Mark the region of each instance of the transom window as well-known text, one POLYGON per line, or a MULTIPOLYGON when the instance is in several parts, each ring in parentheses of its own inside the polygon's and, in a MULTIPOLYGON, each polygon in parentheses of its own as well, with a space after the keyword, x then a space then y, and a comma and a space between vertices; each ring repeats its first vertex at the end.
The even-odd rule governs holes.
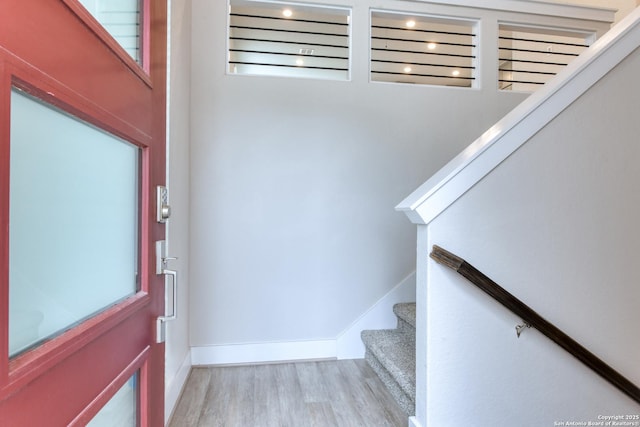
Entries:
POLYGON ((498 85, 501 90, 521 91, 532 92, 536 90, 554 76, 588 47, 595 38, 595 34, 560 29, 531 27, 520 25, 503 23, 499 25, 499 60, 498 64, 499 78, 498 85))
POLYGON ((370 72, 372 81, 464 87, 473 87, 476 77, 476 45, 475 22, 463 20, 421 15, 411 15, 403 13, 372 11, 371 18, 371 59, 370 72))
POLYGON ((349 80, 350 28, 350 9, 342 8, 283 3, 237 0, 232 0, 230 6, 228 50, 228 73, 233 74, 281 76, 342 80, 349 80))

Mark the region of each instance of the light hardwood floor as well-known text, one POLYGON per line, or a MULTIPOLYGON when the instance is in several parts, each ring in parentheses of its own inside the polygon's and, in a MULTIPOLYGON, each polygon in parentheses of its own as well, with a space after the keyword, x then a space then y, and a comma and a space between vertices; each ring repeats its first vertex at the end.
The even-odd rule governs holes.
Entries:
POLYGON ((170 427, 208 426, 233 427, 406 427, 409 421, 379 379, 364 360, 341 360, 225 367, 199 367, 193 368, 171 421, 170 427))

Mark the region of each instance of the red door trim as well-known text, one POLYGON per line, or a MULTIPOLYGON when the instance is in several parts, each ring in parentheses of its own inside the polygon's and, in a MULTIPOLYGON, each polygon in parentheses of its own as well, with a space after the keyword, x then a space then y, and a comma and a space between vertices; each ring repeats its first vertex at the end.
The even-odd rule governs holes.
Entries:
MULTIPOLYGON (((88 407, 95 408, 95 399, 129 368, 142 356, 146 361, 150 361, 154 352, 148 343, 153 342, 150 325, 140 328, 140 318, 133 316, 127 319, 120 325, 107 331, 99 337, 90 342, 79 352, 74 352, 49 369, 45 370, 31 382, 14 390, 12 395, 7 399, 0 400, 0 416, 5 426, 26 426, 67 425, 88 407), (133 333, 126 337, 121 336, 121 330, 129 330, 133 333), (11 410, 20 406, 24 410, 11 410), (83 376, 78 376, 77 372, 84 372, 83 376)), ((140 401, 141 408, 149 407, 145 402, 140 401)), ((110 392, 106 392, 105 396, 111 396, 110 392)))
MULTIPOLYGON (((154 26, 149 25, 150 34, 147 40, 152 42, 148 48, 151 80, 154 84, 152 106, 153 106, 152 125, 154 142, 166 145, 167 49, 167 22, 168 18, 167 1, 162 0, 156 1, 144 0, 148 8, 148 19, 154 26)), ((165 344, 152 346, 148 371, 146 375, 148 387, 144 392, 145 409, 141 411, 148 416, 141 419, 141 426, 164 426, 164 408, 165 378, 164 366, 165 360, 165 344), (155 408, 151 405, 153 401, 155 408)), ((151 181, 149 184, 152 190, 154 186, 166 181, 166 152, 163 148, 152 159, 148 164, 153 173, 148 174, 151 181)), ((149 232, 151 236, 165 236, 165 227, 151 218, 145 223, 149 224, 149 232)), ((156 298, 152 301, 155 305, 155 313, 164 313, 164 298, 156 298)), ((164 278, 155 280, 164 296, 164 278)), ((150 247, 147 254, 153 258, 155 247, 150 247)), ((154 265, 156 259, 148 259, 149 265, 154 265)), ((154 245, 153 240, 147 240, 148 245, 154 245)), ((147 200, 147 204, 153 204, 153 200, 147 200)), ((154 284, 153 278, 149 281, 154 284)))
MULTIPOLYGON (((10 166, 9 145, 10 131, 9 126, 0 126, 0 307, 9 307, 9 291, 8 286, 1 286, 2 283, 8 283, 9 259, 9 240, 1 237, 9 234, 9 217, 3 213, 9 212, 9 188, 10 166)), ((11 92, 3 89, 9 87, 11 80, 9 74, 5 71, 6 63, 0 59, 0 104, 0 123, 10 123, 10 100, 11 92)), ((0 355, 8 355, 8 329, 0 327, 0 355)), ((8 364, 4 362, 5 358, 0 358, 0 385, 8 382, 9 369, 8 364)), ((0 325, 8 324, 9 317, 8 310, 0 310, 0 325)))
POLYGON ((137 63, 113 37, 83 5, 77 0, 62 0, 70 10, 74 12, 84 23, 89 29, 93 33, 101 39, 104 44, 108 46, 110 50, 146 84, 151 88, 152 84, 149 74, 149 61, 150 57, 148 53, 150 28, 150 23, 147 12, 150 0, 143 0, 141 3, 142 7, 141 32, 140 36, 142 41, 141 50, 141 54, 142 64, 137 63))
MULTIPOLYGON (((4 356, 0 362, 0 372, 2 376, 0 383, 0 399, 10 395, 76 351, 126 319, 142 307, 150 303, 148 292, 149 281, 148 246, 142 243, 140 250, 140 277, 141 289, 137 294, 97 315, 64 333, 53 338, 36 349, 10 360, 4 356)), ((10 104, 11 88, 17 87, 38 98, 141 147, 141 174, 143 178, 140 184, 141 198, 141 217, 152 215, 149 211, 148 181, 145 179, 149 161, 147 148, 151 138, 143 132, 94 105, 79 95, 43 73, 11 55, 15 63, 2 63, 4 71, 3 78, 2 93, 7 99, 0 106, 4 109, 10 104)), ((9 204, 8 196, 9 192, 10 131, 6 125, 2 141, 6 141, 0 156, 4 165, 0 179, 3 184, 3 203, 9 204)), ((142 226, 140 232, 140 242, 148 241, 148 227, 142 226)), ((9 219, 0 214, 0 221, 7 224, 5 237, 8 233, 9 219)), ((8 354, 8 336, 2 341, 6 346, 1 354, 8 354)), ((6 123, 10 123, 10 111, 0 113, 5 115, 6 123)), ((2 297, 6 298, 8 307, 8 289, 3 289, 2 297)), ((5 263, 9 256, 3 256, 0 261, 5 263)), ((8 252, 9 239, 5 239, 8 252)), ((3 311, 2 315, 8 318, 8 313, 3 311)), ((0 327, 0 334, 5 334, 4 330, 0 327)), ((8 208, 0 212, 9 212, 8 208)))
MULTIPOLYGON (((81 427, 86 425, 124 384, 129 380, 136 371, 140 370, 140 376, 137 381, 141 384, 142 370, 146 371, 146 362, 150 353, 150 347, 146 347, 143 352, 116 377, 67 427, 81 427)), ((137 400, 138 407, 140 407, 145 403, 139 393, 137 400)), ((140 413, 144 411, 137 411, 140 413)))
MULTIPOLYGON (((69 46, 62 50, 50 39, 38 39, 14 20, 5 19, 0 37, 0 43, 4 48, 4 52, 21 62, 32 64, 32 68, 46 71, 50 78, 65 83, 68 88, 82 95, 87 100, 101 105, 103 109, 135 126, 146 135, 152 135, 152 109, 154 92, 166 90, 154 75, 149 75, 150 84, 142 83, 138 75, 131 72, 130 67, 124 63, 120 55, 114 54, 102 38, 98 35, 60 0, 52 1, 32 0, 28 2, 21 2, 28 11, 34 22, 44 22, 47 28, 42 30, 58 34, 62 37, 69 38, 69 46), (86 62, 86 52, 88 48, 100 50, 91 58, 100 73, 96 73, 94 69, 82 64, 86 62), (128 93, 129 98, 135 100, 135 104, 124 103, 120 97, 114 96, 114 92, 123 92, 128 93), (112 75, 125 75, 116 82, 106 77, 112 75), (59 21, 49 17, 59 15, 64 11, 68 13, 59 21), (73 67, 60 66, 67 62, 80 65, 73 67), (23 48, 25 44, 38 46, 30 50, 23 48), (78 40, 86 37, 88 46, 78 40), (20 37, 10 37, 5 34, 20 34, 20 37), (18 60, 17 55, 22 59, 18 60)), ((156 3, 162 2, 153 2, 153 9, 157 8, 156 3)))
POLYGON ((142 307, 148 305, 150 301, 147 294, 142 292, 137 295, 100 314, 87 320, 80 325, 42 344, 34 350, 25 353, 9 361, 8 366, 9 375, 8 381, 0 390, 0 400, 7 397, 36 379, 41 375, 54 367, 78 350, 83 348, 119 324, 125 321, 142 307))
POLYGON ((12 64, 7 68, 10 75, 10 83, 7 89, 10 93, 12 87, 17 88, 80 119, 131 143, 143 149, 149 147, 152 138, 142 130, 135 127, 93 104, 85 98, 46 75, 24 64, 12 64))

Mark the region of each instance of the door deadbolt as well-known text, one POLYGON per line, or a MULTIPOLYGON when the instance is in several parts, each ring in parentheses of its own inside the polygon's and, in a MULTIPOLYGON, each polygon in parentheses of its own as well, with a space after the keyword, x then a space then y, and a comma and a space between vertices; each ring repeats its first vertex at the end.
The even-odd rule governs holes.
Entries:
POLYGON ((161 219, 166 221, 170 216, 171 214, 171 207, 168 205, 163 205, 161 206, 160 207, 160 217, 161 219))
POLYGON ((168 202, 168 191, 167 187, 163 186, 157 186, 157 222, 162 223, 166 223, 167 219, 169 219, 171 214, 171 208, 168 202))

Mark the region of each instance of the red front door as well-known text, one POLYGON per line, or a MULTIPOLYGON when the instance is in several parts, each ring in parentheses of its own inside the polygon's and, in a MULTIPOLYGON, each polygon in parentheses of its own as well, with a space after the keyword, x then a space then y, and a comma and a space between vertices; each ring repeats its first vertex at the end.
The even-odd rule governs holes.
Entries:
POLYGON ((120 30, 106 28, 77 0, 1 0, 0 5, 0 426, 128 425, 163 426, 164 368, 164 345, 156 343, 156 318, 164 312, 164 279, 155 273, 155 242, 164 238, 164 226, 156 220, 156 187, 165 181, 166 3, 161 0, 138 0, 136 59, 112 35, 120 30), (118 399, 125 401, 124 416, 120 412, 118 399))

